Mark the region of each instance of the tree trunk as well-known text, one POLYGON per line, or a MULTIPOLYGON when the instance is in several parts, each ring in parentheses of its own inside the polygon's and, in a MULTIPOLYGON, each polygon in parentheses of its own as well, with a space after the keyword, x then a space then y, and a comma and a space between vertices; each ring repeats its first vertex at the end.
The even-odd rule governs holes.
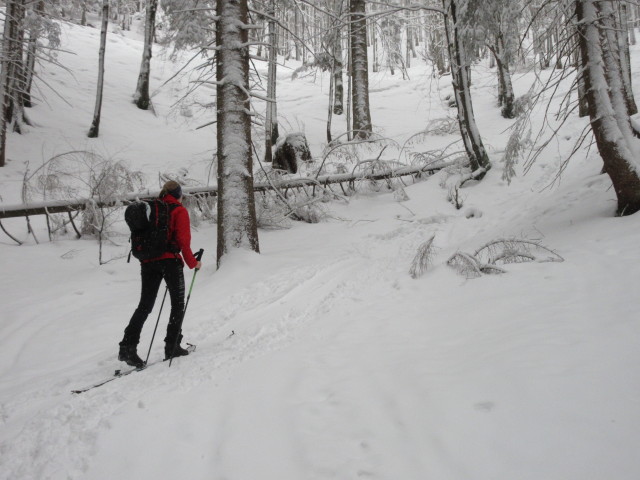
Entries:
POLYGON ((583 68, 580 66, 576 65, 576 69, 578 92, 578 101, 579 103, 578 108, 579 112, 578 112, 580 119, 589 115, 589 108, 588 99, 586 93, 586 85, 585 87, 583 68))
POLYGON ((342 115, 344 110, 344 95, 343 74, 342 51, 342 38, 340 21, 342 21, 342 0, 336 0, 335 5, 335 12, 338 18, 335 28, 335 38, 333 44, 333 84, 334 90, 333 113, 337 115, 342 115))
POLYGON ((277 142, 278 134, 278 128, 276 112, 276 87, 277 49, 276 45, 277 41, 276 33, 275 10, 275 0, 270 0, 267 12, 269 16, 267 20, 268 24, 268 61, 267 84, 267 94, 268 100, 266 104, 265 133, 265 162, 272 163, 272 146, 277 142))
MULTIPOLYGON (((430 32, 428 39, 425 43, 429 53, 429 57, 433 62, 439 76, 444 75, 447 71, 445 48, 445 42, 443 38, 442 26, 438 25, 430 32)), ((435 26, 435 20, 431 17, 431 18, 435 26)))
POLYGON ((12 45, 9 54, 11 58, 11 62, 9 70, 10 80, 10 85, 9 89, 11 98, 10 111, 13 124, 13 131, 17 133, 22 133, 24 124, 30 125, 24 109, 25 102, 26 80, 25 68, 23 59, 24 37, 24 23, 26 11, 25 4, 25 0, 17 0, 14 5, 14 14, 11 19, 11 37, 12 45))
POLYGON ((636 45, 635 21, 636 17, 636 11, 637 7, 629 2, 624 2, 627 8, 627 12, 628 16, 625 19, 626 23, 626 27, 628 31, 630 44, 632 45, 636 45))
POLYGON ((634 115, 639 111, 635 102, 632 87, 632 83, 630 59, 629 42, 627 31, 626 17, 627 17, 626 5, 624 3, 618 5, 615 17, 612 15, 609 23, 613 25, 615 29, 618 48, 617 56, 619 60, 624 90, 625 100, 630 115, 634 115))
MULTIPOLYGON (((301 3, 300 2, 299 7, 301 10, 301 30, 302 32, 306 32, 307 27, 306 22, 306 17, 305 12, 306 8, 305 4, 301 3)), ((307 63, 308 49, 303 46, 302 51, 302 63, 307 63)))
POLYGON ((216 56, 217 108, 218 206, 218 223, 217 262, 219 267, 222 257, 234 248, 244 248, 259 252, 259 245, 253 188, 251 128, 249 85, 249 53, 247 29, 237 27, 247 24, 247 0, 217 0, 216 13, 218 20, 216 31, 216 44, 220 47, 216 56))
POLYGON ((102 101, 104 81, 104 69, 106 46, 106 42, 109 18, 109 0, 103 0, 102 9, 102 21, 100 42, 99 55, 99 67, 97 85, 96 101, 95 106, 93 120, 88 135, 89 138, 97 138, 99 134, 99 129, 101 114, 102 101))
POLYGON ((501 113, 504 118, 510 119, 515 117, 514 107, 515 99, 509 67, 507 60, 506 50, 504 44, 503 32, 498 32, 496 39, 496 43, 494 47, 490 48, 496 61, 497 69, 499 91, 498 102, 501 107, 501 113))
POLYGON ((333 74, 330 78, 329 94, 328 111, 328 115, 327 119, 326 130, 327 144, 331 144, 332 140, 331 128, 333 112, 334 103, 335 99, 334 92, 334 88, 335 80, 333 74))
MULTIPOLYGON (((35 74, 35 66, 37 50, 37 41, 41 33, 40 28, 41 28, 39 23, 31 29, 27 48, 26 69, 26 89, 24 98, 25 102, 25 107, 31 107, 32 103, 30 94, 35 74)), ((39 21, 44 13, 44 0, 39 0, 36 6, 35 12, 39 19, 39 21)))
POLYGON ((353 115, 353 124, 354 138, 365 139, 369 138, 372 133, 372 128, 370 110, 368 80, 368 65, 366 19, 366 4, 365 0, 350 0, 350 17, 351 59, 353 115))
POLYGON ((352 77, 353 78, 351 66, 352 65, 351 58, 351 38, 349 34, 347 42, 348 42, 347 54, 348 58, 347 63, 348 66, 347 71, 347 92, 346 113, 347 135, 347 140, 350 141, 353 139, 352 121, 352 82, 353 84, 352 77))
POLYGON ((152 54, 153 41, 155 30, 155 22, 158 3, 158 0, 147 0, 145 20, 145 28, 143 52, 140 70, 135 94, 133 100, 137 107, 144 110, 148 110, 151 103, 149 89, 150 85, 150 65, 152 54))
POLYGON ((32 32, 29 39, 27 47, 26 66, 25 64, 26 74, 26 82, 24 96, 24 106, 30 108, 33 106, 31 96, 31 92, 35 70, 35 65, 37 50, 37 39, 32 32))
POLYGON ((267 102, 267 111, 265 139, 265 144, 267 147, 265 157, 265 162, 271 162, 271 146, 276 144, 278 140, 278 104, 276 101, 276 76, 278 65, 278 51, 277 47, 278 41, 278 36, 275 17, 276 13, 276 4, 275 0, 271 0, 269 11, 272 18, 268 20, 269 34, 269 64, 267 74, 267 97, 271 100, 267 102))
MULTIPOLYGON (((417 58, 414 42, 414 38, 415 36, 414 32, 415 28, 412 22, 411 14, 409 10, 405 10, 406 33, 407 53, 406 64, 406 68, 411 68, 411 58, 417 58)), ((411 0, 406 0, 406 5, 408 8, 411 4, 411 0)))
MULTIPOLYGON (((378 38, 375 28, 372 32, 372 41, 371 39, 372 47, 372 55, 373 61, 372 70, 374 73, 378 73, 380 69, 380 50, 378 43, 378 38)), ((373 9, 376 7, 370 7, 373 9)))
POLYGON ((0 58, 1 65, 0 76, 0 136, 0 167, 4 167, 6 163, 7 118, 10 105, 9 85, 10 79, 9 73, 10 67, 10 59, 11 37, 10 33, 11 29, 11 22, 7 20, 13 15, 14 10, 15 0, 7 0, 5 10, 5 17, 2 41, 2 54, 0 58))
POLYGON ((449 12, 445 21, 445 29, 449 52, 449 58, 452 77, 452 82, 457 104, 459 126, 466 152, 469 158, 470 164, 474 177, 479 180, 483 178, 487 171, 491 168, 491 164, 482 141, 473 111, 469 80, 469 68, 466 64, 465 53, 463 44, 459 37, 456 14, 456 5, 455 0, 443 0, 444 10, 449 12))
POLYGON ((620 69, 612 51, 616 44, 609 36, 616 35, 605 22, 613 12, 611 1, 577 0, 575 5, 586 91, 592 128, 598 149, 604 163, 604 170, 610 176, 617 198, 617 215, 630 215, 640 210, 640 147, 631 130, 630 121, 626 107, 620 69))
POLYGON ((300 62, 301 58, 301 48, 303 48, 300 43, 301 32, 300 27, 300 19, 299 21, 300 13, 300 8, 296 5, 293 7, 294 11, 294 28, 295 38, 294 42, 295 48, 295 60, 300 62))
MULTIPOLYGON (((553 43, 555 50, 555 58, 556 56, 555 65, 555 69, 562 70, 563 68, 562 58, 564 53, 564 48, 560 45, 566 45, 564 38, 562 38, 561 32, 559 28, 556 19, 556 25, 554 29, 554 39, 553 43)), ((564 32, 564 29, 561 31, 564 32)))

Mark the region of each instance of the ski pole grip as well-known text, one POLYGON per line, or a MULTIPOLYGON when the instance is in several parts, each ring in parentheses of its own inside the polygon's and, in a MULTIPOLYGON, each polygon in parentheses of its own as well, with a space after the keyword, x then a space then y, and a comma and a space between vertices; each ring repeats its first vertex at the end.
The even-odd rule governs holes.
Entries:
POLYGON ((205 251, 201 248, 196 254, 195 252, 194 258, 195 256, 196 260, 201 261, 202 256, 204 252, 205 251))

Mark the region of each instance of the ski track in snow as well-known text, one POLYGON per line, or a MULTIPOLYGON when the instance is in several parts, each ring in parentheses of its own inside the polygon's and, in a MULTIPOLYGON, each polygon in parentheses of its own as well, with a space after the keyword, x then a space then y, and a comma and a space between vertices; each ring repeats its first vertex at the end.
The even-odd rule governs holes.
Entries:
MULTIPOLYGON (((107 479, 122 474, 120 467, 108 470, 108 456, 124 431, 145 419, 153 421, 171 411, 171 392, 181 392, 182 407, 195 412, 187 425, 175 424, 173 428, 201 441, 199 448, 187 443, 157 454, 180 455, 207 471, 217 471, 217 478, 254 478, 267 471, 271 479, 297 472, 297 478, 418 478, 416 471, 447 478, 473 478, 468 462, 461 462, 455 439, 440 431, 443 421, 481 423, 482 415, 512 415, 512 411, 492 395, 478 396, 479 391, 500 390, 490 375, 475 386, 458 386, 455 379, 464 378, 481 366, 480 377, 500 368, 504 358, 517 359, 517 368, 537 376, 571 374, 580 364, 540 361, 541 356, 525 352, 577 348, 584 330, 579 324, 555 324, 554 317, 593 315, 593 303, 582 305, 583 294, 594 288, 589 276, 575 278, 574 299, 561 292, 548 291, 548 304, 560 306, 557 315, 546 320, 512 322, 523 306, 505 306, 514 311, 489 325, 480 318, 448 319, 444 299, 435 304, 425 284, 408 279, 407 269, 419 244, 436 232, 436 244, 460 242, 456 215, 415 216, 393 203, 385 205, 380 203, 375 216, 356 212, 347 225, 351 232, 348 242, 333 241, 317 250, 306 262, 295 258, 239 289, 225 291, 224 278, 204 278, 198 292, 210 288, 219 294, 193 302, 186 331, 200 349, 186 360, 178 359, 170 370, 162 363, 75 397, 70 390, 101 379, 94 368, 83 367, 80 375, 64 378, 72 360, 49 371, 50 380, 39 375, 33 387, 1 402, 0 415, 4 424, 23 427, 10 433, 0 449, 3 465, 1 479, 107 479), (451 389, 468 402, 460 421, 441 408, 451 389), (265 452, 252 464, 244 464, 240 451, 265 452), (205 406, 209 403, 215 418, 205 426, 197 422, 198 416, 211 415, 205 406), (423 311, 425 325, 405 324, 405 320, 419 317, 423 311), (395 215, 397 220, 392 228, 376 219, 395 215), (406 356, 423 359, 407 372, 406 356), (402 397, 392 393, 400 387, 402 397), (260 409, 255 411, 257 392, 260 409), (295 357, 300 364, 288 364, 295 357)), ((33 318, 8 332, 9 343, 26 355, 30 343, 57 325, 58 318, 40 319, 34 309, 33 318)), ((486 277, 472 285, 437 268, 433 277, 450 284, 451 299, 459 288, 480 288, 488 293, 503 277, 486 277)), ((153 440, 145 429, 141 440, 129 439, 131 452, 126 464, 141 476, 149 476, 149 464, 133 461, 136 449, 153 440)), ((98 363, 104 375, 123 364, 114 361, 115 350, 98 353, 98 363)), ((64 309, 54 288, 42 300, 55 309, 64 309)), ((564 204, 586 200, 584 195, 566 194, 558 211, 567 211, 564 204)), ((543 220, 545 208, 543 200, 526 215, 543 220)), ((604 281, 606 288, 591 295, 615 295, 616 283, 604 281)), ((600 260, 586 257, 584 269, 598 271, 600 260)), ((516 228, 521 210, 500 220, 516 228)), ((166 466, 154 475, 167 479, 181 472, 169 473, 166 466)), ((437 263, 443 263, 451 252, 446 248, 437 254, 437 263)), ((535 264, 512 268, 548 270, 535 264)), ((112 285, 136 283, 133 278, 125 283, 115 277, 112 285)), ((135 304, 135 292, 127 293, 129 305, 135 304)), ((470 243, 470 248, 481 245, 481 236, 470 243)), ((152 313, 145 330, 156 321, 152 313)), ((617 249, 602 254, 618 256, 617 249)))
MULTIPOLYGON (((204 478, 282 478, 328 479, 333 478, 504 478, 505 472, 518 473, 518 466, 496 465, 493 451, 509 451, 514 461, 535 464, 535 455, 511 446, 508 440, 518 434, 530 444, 551 445, 538 447, 549 457, 562 450, 566 434, 552 426, 563 418, 582 425, 586 420, 570 401, 558 401, 555 412, 534 411, 524 398, 539 396, 540 386, 566 396, 565 379, 583 375, 584 356, 602 359, 607 349, 586 343, 584 338, 599 337, 604 346, 614 340, 634 311, 618 308, 622 321, 608 320, 608 298, 617 298, 616 270, 632 246, 606 247, 599 253, 593 239, 574 251, 570 263, 514 265, 507 275, 466 281, 443 268, 453 245, 471 252, 507 224, 506 238, 528 226, 523 217, 545 222, 544 231, 568 213, 578 224, 584 220, 565 205, 589 202, 590 192, 562 193, 523 208, 505 209, 499 219, 486 210, 480 230, 463 228, 477 221, 462 214, 411 215, 425 199, 418 196, 404 209, 386 195, 357 199, 338 228, 350 230, 346 241, 331 237, 309 241, 307 256, 293 250, 312 230, 288 233, 288 243, 279 246, 281 232, 262 235, 266 251, 292 251, 292 258, 265 255, 257 277, 230 278, 231 269, 208 276, 202 272, 184 331, 199 348, 190 358, 177 360, 170 370, 163 363, 74 397, 69 392, 123 366, 115 360, 115 341, 81 365, 72 356, 59 359, 43 376, 43 369, 14 397, 1 399, 0 418, 10 428, 0 449, 3 479, 111 479, 125 474, 142 478, 175 478, 187 464, 204 478), (407 277, 408 268, 418 246, 435 232, 438 251, 433 271, 418 282, 407 277), (549 278, 547 291, 540 282, 536 296, 502 304, 500 298, 521 294, 520 281, 510 282, 509 277, 549 278), (538 418, 543 428, 520 431, 523 414, 538 418), (554 289, 554 278, 572 277, 573 289, 554 289), (135 454, 151 442, 156 450, 142 462, 135 454), (586 327, 568 319, 594 317, 603 319, 586 327), (498 440, 491 437, 496 420, 504 428, 498 440), (549 316, 536 315, 542 298, 549 316), (574 352, 558 363, 556 351, 574 352), (176 407, 192 413, 171 418, 176 407), (603 273, 600 264, 609 259, 612 269, 603 273), (602 283, 596 290, 591 278, 600 274, 602 283), (157 442, 156 435, 169 435, 171 442, 157 442), (264 268, 277 258, 284 262, 275 268, 264 268), (170 464, 162 460, 173 455, 181 460, 170 464), (260 453, 247 463, 246 452, 260 453), (208 290, 215 292, 209 299, 200 295, 208 290), (158 423, 158 431, 142 425, 158 423), (375 214, 358 206, 368 204, 375 214), (506 389, 501 376, 514 387, 506 389), (456 436, 465 430, 468 440, 456 436)), ((49 330, 52 334, 61 319, 39 317, 35 308, 31 320, 9 330, 8 342, 23 355, 13 365, 28 360, 29 344, 41 342, 49 330)), ((127 281, 119 280, 116 267, 94 273, 123 295, 127 314, 136 301, 136 273, 127 272, 127 281)), ((42 300, 53 309, 65 310, 54 287, 42 300)), ((627 398, 609 399, 608 410, 615 413, 627 398)), ((585 384, 582 402, 597 404, 585 384)), ((628 380, 613 376, 611 389, 628 380)), ((156 317, 152 312, 144 331, 151 329, 156 317)), ((24 302, 16 302, 15 311, 28 307, 24 302)), ((427 181, 437 190, 437 177, 427 181)), ((521 479, 536 480, 535 472, 521 479)), ((407 189, 410 196, 423 190, 407 189)), ((583 446, 581 455, 593 452, 583 446)), ((577 469, 569 462, 568 473, 577 469)))
MULTIPOLYGON (((383 257, 386 248, 378 246, 380 241, 400 240, 418 230, 425 230, 420 223, 413 228, 405 225, 387 234, 367 236, 360 244, 348 246, 346 252, 313 265, 297 266, 281 271, 262 282, 250 285, 234 294, 216 311, 213 325, 205 323, 190 331, 202 348, 183 362, 178 361, 171 370, 163 369, 163 364, 155 366, 144 372, 130 375, 78 396, 69 396, 71 380, 49 382, 40 388, 13 399, 2 401, 3 417, 20 415, 20 405, 29 398, 40 397, 44 408, 26 422, 22 430, 2 446, 2 456, 6 459, 3 478, 58 478, 64 465, 74 464, 74 470, 65 472, 68 478, 83 478, 89 464, 89 459, 96 451, 95 445, 99 432, 110 429, 110 420, 125 405, 133 404, 149 391, 190 390, 217 377, 223 372, 251 359, 260 357, 293 342, 299 328, 329 315, 334 307, 345 301, 358 302, 358 293, 365 284, 369 289, 382 282, 381 292, 387 288, 389 269, 397 268, 397 258, 383 257), (231 332, 237 332, 227 338, 211 339, 206 332, 231 332), (65 445, 68 458, 60 458, 60 445, 65 445), (30 462, 14 462, 9 459, 31 458, 30 462), (259 322, 258 318, 273 318, 277 321, 259 322), (352 277, 344 278, 344 271, 355 272, 352 277), (213 346, 213 351, 208 351, 203 345, 213 346)), ((23 323, 18 331, 10 332, 12 344, 27 346, 40 331, 41 326, 31 324, 39 320, 34 316, 31 322, 23 323)), ((75 388, 98 379, 93 372, 72 380, 75 388)), ((359 445, 353 450, 362 454, 367 451, 366 445, 359 445)), ((318 369, 332 359, 318 358, 318 369)), ((366 466, 361 469, 364 475, 372 469, 366 466)), ((54 290, 50 298, 62 298, 54 290)), ((151 314, 146 329, 155 320, 151 314)), ((56 302, 51 302, 51 307, 57 309, 56 302)), ((339 432, 324 432, 331 435, 339 432)))

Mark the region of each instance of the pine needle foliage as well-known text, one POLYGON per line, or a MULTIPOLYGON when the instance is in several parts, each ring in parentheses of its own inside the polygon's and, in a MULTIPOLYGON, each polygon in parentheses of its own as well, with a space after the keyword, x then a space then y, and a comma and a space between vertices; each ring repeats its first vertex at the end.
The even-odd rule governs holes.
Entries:
POLYGON ((412 278, 416 279, 422 276, 431 266, 433 262, 434 250, 433 242, 436 235, 432 235, 428 240, 421 244, 412 262, 409 273, 412 278))
POLYGON ((481 261, 492 265, 529 262, 560 262, 565 261, 559 254, 535 241, 512 239, 499 239, 486 244, 475 252, 473 255, 481 261))
POLYGON ((468 279, 477 278, 485 274, 499 274, 507 272, 498 265, 529 262, 560 262, 565 261, 559 254, 535 241, 514 239, 498 239, 484 245, 473 254, 458 252, 451 256, 447 262, 456 272, 468 279))
POLYGON ((482 276, 482 274, 496 274, 507 273, 502 269, 494 265, 482 264, 477 258, 470 254, 463 252, 457 252, 451 256, 447 262, 447 264, 455 270, 459 274, 468 279, 478 278, 482 276))

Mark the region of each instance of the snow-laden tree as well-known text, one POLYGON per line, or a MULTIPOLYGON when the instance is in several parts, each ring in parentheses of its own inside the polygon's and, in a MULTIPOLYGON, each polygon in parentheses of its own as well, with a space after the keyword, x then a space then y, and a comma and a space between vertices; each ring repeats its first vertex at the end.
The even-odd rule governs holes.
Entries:
POLYGON ((575 0, 575 12, 582 60, 583 74, 588 101, 591 124, 599 152, 603 160, 605 172, 610 176, 617 198, 617 215, 630 215, 640 210, 640 140, 634 136, 626 101, 615 26, 615 1, 575 0))
POLYGON ((47 61, 54 61, 51 52, 60 45, 60 25, 53 18, 50 5, 45 4, 44 0, 29 2, 22 0, 9 0, 4 11, 4 23, 2 40, 0 44, 0 106, 2 110, 0 117, 0 166, 4 166, 6 142, 8 132, 24 133, 24 125, 32 125, 24 109, 32 106, 31 91, 35 76, 36 58, 47 61))
POLYGON ((515 99, 510 72, 510 65, 515 57, 518 44, 518 24, 523 8, 523 2, 519 0, 485 0, 467 9, 464 22, 469 23, 474 22, 476 26, 475 33, 478 37, 478 41, 482 41, 490 50, 494 56, 497 69, 498 83, 498 103, 501 108, 502 116, 506 118, 515 118, 514 103, 515 99))
POLYGON ((380 22, 381 30, 380 38, 386 57, 387 67, 391 75, 395 75, 395 69, 398 68, 402 73, 404 80, 406 77, 406 67, 401 49, 402 45, 402 39, 401 34, 402 30, 406 28, 406 20, 398 14, 385 16, 380 22))
POLYGON ((259 252, 259 246, 253 188, 250 97, 249 86, 249 51, 247 15, 247 0, 217 0, 216 59, 217 105, 218 206, 218 234, 217 257, 219 265, 223 256, 233 248, 244 248, 259 252))
POLYGON ((175 52, 187 49, 207 46, 215 41, 212 14, 215 10, 215 1, 208 0, 204 1, 192 0, 164 0, 159 4, 164 14, 162 34, 158 41, 164 44, 171 44, 175 52))

